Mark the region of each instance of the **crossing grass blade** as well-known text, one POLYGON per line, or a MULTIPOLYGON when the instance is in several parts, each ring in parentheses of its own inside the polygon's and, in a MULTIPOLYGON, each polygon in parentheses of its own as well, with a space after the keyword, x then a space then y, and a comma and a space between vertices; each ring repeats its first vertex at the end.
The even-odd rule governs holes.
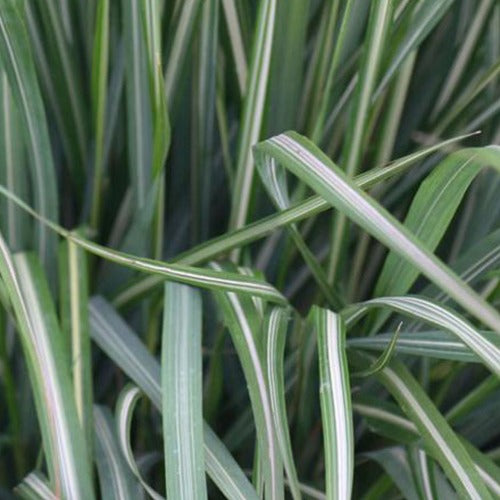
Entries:
POLYGON ((412 316, 452 333, 473 351, 492 372, 498 375, 500 371, 500 345, 497 332, 492 332, 488 338, 455 312, 428 300, 417 297, 407 296, 403 297, 390 297, 375 299, 356 305, 350 306, 345 312, 346 323, 350 325, 357 321, 371 307, 385 307, 412 316))
POLYGON ((66 238, 78 247, 107 260, 127 267, 149 273, 161 275, 168 279, 204 288, 237 291, 263 297, 271 301, 279 303, 286 303, 284 297, 271 285, 259 280, 236 273, 221 272, 176 264, 166 264, 160 261, 129 255, 97 244, 73 232, 69 232, 57 224, 40 216, 25 203, 0 185, 0 191, 24 210, 55 232, 66 238))
POLYGON ((320 381, 320 394, 324 443, 326 487, 326 494, 328 498, 350 498, 352 490, 354 459, 354 444, 349 377, 345 347, 345 326, 342 318, 330 311, 316 307, 311 310, 310 319, 316 331, 319 357, 320 381))
MULTIPOLYGON (((375 375, 386 388, 387 388, 402 407, 413 422, 435 458, 443 468, 446 474, 459 494, 474 498, 492 498, 474 466, 472 460, 459 439, 418 383, 400 362, 392 361, 389 365, 375 375)), ((353 360, 358 364, 366 366, 362 361, 370 359, 373 363, 373 358, 358 354, 353 360)))
MULTIPOLYGON (((404 224, 430 251, 434 251, 446 231, 462 200, 467 189, 484 166, 488 166, 492 159, 500 169, 500 156, 496 159, 498 153, 497 148, 490 147, 467 150, 462 150, 449 156, 434 169, 424 182, 422 182, 417 193, 414 197, 404 224)), ((402 295, 408 291, 418 276, 418 271, 403 259, 395 254, 390 252, 382 270, 374 293, 378 296, 389 295, 402 295)))
MULTIPOLYGON (((418 443, 421 435, 419 430, 412 420, 409 420, 400 413, 394 405, 381 405, 380 401, 372 400, 369 402, 356 402, 353 406, 354 410, 364 417, 372 429, 377 433, 391 438, 404 443, 418 443)), ((500 470, 496 464, 483 453, 482 453, 468 441, 459 437, 461 444, 474 462, 474 466, 480 476, 492 494, 496 497, 500 492, 500 483, 497 478, 499 477, 500 470)))
POLYGON ((165 454, 165 471, 167 495, 172 498, 206 498, 206 486, 203 450, 202 381, 202 355, 201 348, 202 308, 201 298, 198 292, 184 285, 169 283, 165 284, 162 347, 162 384, 163 430, 165 454))
MULTIPOLYGON (((403 332, 399 334, 395 348, 395 352, 405 354, 435 358, 477 363, 480 359, 466 344, 459 340, 451 333, 444 331, 437 330, 435 331, 415 331, 403 332)), ((384 333, 368 337, 350 338, 347 342, 348 347, 377 351, 382 351, 387 349, 395 335, 391 333, 384 333)), ((495 337, 489 332, 481 332, 481 334, 491 342, 495 342, 495 337)))
POLYGON ((500 334, 500 314, 465 283, 433 254, 426 249, 410 232, 382 207, 364 193, 314 145, 297 133, 287 132, 261 143, 254 148, 260 168, 266 168, 263 156, 270 155, 278 163, 296 175, 336 208, 373 235, 388 247, 409 261, 465 309, 500 334))
MULTIPOLYGON (((275 230, 313 216, 331 208, 331 205, 320 196, 312 196, 304 201, 293 204, 291 207, 234 231, 225 234, 207 241, 177 256, 174 261, 190 265, 206 262, 233 249, 247 244, 264 237, 275 230)), ((470 136, 466 135, 444 141, 395 161, 383 168, 375 168, 357 176, 354 181, 361 188, 367 188, 401 173, 423 158, 441 148, 470 136)), ((151 276, 134 283, 118 294, 114 301, 114 305, 121 307, 162 284, 162 278, 151 276)), ((8 194, 0 185, 0 192, 9 198, 8 194)))
MULTIPOLYGON (((282 489, 282 472, 279 459, 280 455, 279 446, 277 440, 269 391, 262 352, 264 344, 260 338, 261 320, 258 310, 250 299, 231 293, 215 292, 215 297, 224 322, 230 332, 232 341, 238 354, 247 384, 256 426, 257 438, 261 455, 262 465, 266 495, 272 498, 281 498, 283 494, 282 489)), ((213 263, 212 267, 221 271, 219 264, 213 263)))
POLYGON ((36 471, 27 475, 20 484, 15 487, 15 492, 18 496, 27 500, 55 500, 57 498, 51 490, 47 478, 40 473, 36 471))
MULTIPOLYGON (((117 313, 110 304, 100 297, 92 297, 89 306, 89 310, 92 338, 99 346, 150 399, 155 407, 161 412, 162 406, 161 379, 160 366, 137 336, 117 313)), ((222 492, 229 498, 256 500, 257 496, 252 486, 239 466, 224 445, 208 425, 204 424, 204 438, 205 466, 208 474, 222 492)))
POLYGON ((122 454, 116 433, 114 419, 111 412, 108 408, 97 405, 94 408, 93 417, 95 432, 95 458, 101 493, 104 498, 115 499, 131 499, 136 498, 138 489, 133 477, 128 468, 122 454))
POLYGON ((78 419, 70 381, 69 360, 59 328, 47 283, 40 265, 35 258, 24 254, 18 254, 13 258, 0 235, 0 272, 8 294, 9 300, 14 311, 35 399, 51 483, 52 490, 56 496, 62 495, 74 498, 94 498, 90 470, 86 460, 84 438, 78 419))
MULTIPOLYGON (((0 4, 0 56, 3 62, 3 66, 8 76, 10 89, 21 115, 25 133, 25 139, 29 153, 34 202, 36 210, 43 216, 53 220, 57 219, 58 207, 58 196, 56 185, 55 171, 49 137, 45 112, 36 76, 27 33, 20 8, 20 4, 13 0, 3 0, 0 4)), ((54 262, 55 238, 46 227, 38 226, 36 239, 42 262, 47 265, 54 262)))

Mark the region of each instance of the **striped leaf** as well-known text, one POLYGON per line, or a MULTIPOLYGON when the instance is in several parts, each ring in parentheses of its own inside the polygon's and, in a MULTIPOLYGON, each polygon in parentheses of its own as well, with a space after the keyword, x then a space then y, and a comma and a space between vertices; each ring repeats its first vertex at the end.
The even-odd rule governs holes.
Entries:
POLYGON ((123 456, 116 433, 113 416, 108 408, 96 405, 94 408, 93 416, 95 433, 95 457, 101 493, 103 498, 113 500, 132 499, 137 498, 138 487, 131 473, 128 468, 123 456))
MULTIPOLYGON (((389 365, 375 375, 381 383, 385 386, 405 411, 416 427, 432 453, 460 495, 469 498, 492 499, 464 446, 419 384, 402 364, 393 360, 389 365)), ((366 366, 365 361, 372 363, 374 359, 370 356, 358 355, 352 359, 359 366, 366 366)))
POLYGON ((162 344, 162 405, 166 487, 167 495, 171 498, 207 498, 203 450, 202 381, 202 363, 201 342, 202 306, 200 294, 190 287, 168 282, 165 286, 162 344))
MULTIPOLYGON (((56 186, 55 172, 49 138, 45 113, 30 50, 28 37, 20 9, 20 4, 15 0, 1 0, 0 5, 0 56, 3 61, 3 65, 8 77, 10 89, 20 112, 26 135, 25 139, 29 153, 34 202, 36 210, 43 216, 56 221, 58 214, 58 197, 56 186)), ((43 263, 47 265, 54 260, 55 238, 46 227, 38 225, 36 238, 37 246, 43 263)))
POLYGON ((295 133, 290 132, 272 138, 254 147, 259 167, 265 169, 267 165, 262 156, 268 155, 296 175, 332 205, 362 227, 392 250, 410 262, 458 303, 485 324, 500 334, 500 314, 430 252, 401 224, 381 206, 363 192, 315 146, 306 139, 295 133))
POLYGON ((332 312, 315 306, 311 311, 310 316, 316 330, 319 358, 320 380, 320 396, 324 441, 325 459, 326 493, 328 498, 337 499, 351 498, 354 463, 354 442, 349 377, 345 347, 345 326, 342 318, 332 312))
POLYGON ((0 274, 5 285, 16 319, 24 354, 28 368, 43 440, 43 444, 53 492, 58 496, 87 499, 93 498, 91 475, 86 459, 83 434, 78 419, 75 402, 72 391, 68 357, 58 324, 47 283, 40 265, 34 257, 19 253, 13 258, 0 234, 0 274))
MULTIPOLYGON (((258 239, 262 238, 278 228, 289 225, 329 209, 331 205, 319 196, 313 196, 302 202, 296 203, 289 208, 248 225, 238 230, 233 231, 207 241, 177 256, 175 262, 187 264, 195 264, 207 261, 234 248, 240 247, 258 239)), ((366 188, 391 177, 400 174, 416 162, 439 149, 462 139, 468 136, 459 136, 395 161, 386 167, 373 169, 356 177, 355 182, 360 188, 366 188)), ((162 284, 164 278, 151 276, 139 281, 122 292, 117 296, 114 302, 119 307, 130 301, 135 299, 148 292, 153 288, 162 284)), ((8 193, 0 186, 0 192, 9 197, 8 193)))
POLYGON ((21 483, 16 486, 15 491, 18 496, 27 500, 56 500, 57 498, 55 494, 51 491, 49 482, 46 477, 44 477, 42 473, 36 471, 30 473, 23 479, 21 483))
MULTIPOLYGON (((434 251, 441 240, 458 208, 467 189, 479 172, 493 160, 500 170, 500 156, 498 148, 473 148, 460 151, 449 156, 439 164, 421 185, 413 200, 404 223, 405 227, 417 237, 428 250, 434 251)), ((417 278, 419 273, 417 269, 399 256, 391 252, 387 258, 377 283, 375 295, 379 296, 390 295, 402 295, 408 291, 417 278)))
MULTIPOLYGON (((467 362, 479 362, 480 358, 462 341, 458 339, 455 335, 445 331, 425 331, 411 332, 401 332, 398 338, 395 347, 395 352, 403 354, 408 354, 416 356, 424 356, 439 359, 446 359, 467 362)), ((368 337, 352 338, 348 339, 347 344, 348 347, 379 351, 387 349, 394 337, 391 332, 368 337)), ((494 342, 494 336, 489 332, 484 331, 479 333, 491 342, 494 342)))
POLYGON ((288 486, 294 500, 302 499, 290 438, 285 396, 284 359, 289 312, 282 308, 273 308, 270 314, 266 316, 265 331, 265 349, 267 380, 277 441, 279 445, 282 459, 288 480, 288 486))
POLYGON ((123 455, 128 466, 149 496, 155 500, 163 500, 165 499, 152 488, 148 484, 143 478, 140 472, 132 451, 130 440, 131 440, 131 425, 134 410, 141 395, 141 391, 130 383, 121 391, 116 406, 116 424, 118 440, 123 455))
POLYGON ((61 325, 66 339, 70 339, 69 353, 70 353, 73 390, 79 421, 84 433, 86 451, 90 467, 92 463, 92 445, 94 432, 92 418, 93 397, 92 378, 91 344, 88 320, 88 274, 87 257, 84 252, 71 242, 62 242, 60 249, 60 265, 59 270, 60 282, 61 325))
POLYGON ((237 157, 235 182, 233 192, 230 221, 230 228, 236 229, 244 225, 247 218, 253 181, 254 167, 251 148, 258 141, 261 127, 267 88, 276 12, 276 0, 260 0, 258 16, 252 51, 252 58, 249 71, 247 92, 245 96, 237 157))
MULTIPOLYGON (((420 432, 414 422, 406 418, 392 405, 384 405, 378 400, 373 400, 368 403, 360 403, 356 402, 353 406, 354 410, 364 417, 370 426, 374 431, 390 438, 405 442, 416 442, 420 437, 420 432)), ((467 441, 460 438, 460 442, 470 456, 474 463, 475 468, 486 485, 495 498, 500 495, 500 470, 494 462, 467 441)))
MULTIPOLYGON (((92 338, 99 346, 140 388, 151 400, 154 406, 160 411, 162 410, 161 376, 160 365, 126 323, 102 297, 95 297, 90 300, 89 310, 92 338)), ((220 490, 229 498, 256 500, 257 495, 245 475, 227 449, 208 425, 204 423, 204 439, 205 463, 206 471, 220 490)))
POLYGON ((205 288, 219 290, 229 290, 259 296, 276 303, 286 303, 285 298, 273 286, 259 280, 236 273, 226 272, 222 273, 208 269, 197 268, 179 264, 165 264, 164 262, 130 255, 106 247, 95 243, 73 232, 68 231, 57 224, 42 217, 16 196, 0 185, 0 191, 24 210, 55 232, 66 238, 77 246, 107 260, 135 270, 140 270, 147 273, 160 275, 167 279, 205 288))
POLYGON ((390 297, 371 300, 361 304, 352 306, 346 310, 345 316, 347 324, 351 325, 367 312, 372 307, 385 307, 417 318, 452 333, 472 351, 496 374, 500 375, 500 344, 497 333, 493 332, 488 337, 476 329, 456 313, 451 310, 425 299, 417 297, 407 296, 403 297, 390 297))
MULTIPOLYGON (((260 337, 261 323, 260 315, 254 303, 248 298, 231 293, 215 292, 215 297, 224 322, 228 328, 246 379, 254 416, 258 443, 261 455, 266 495, 272 498, 282 498, 283 494, 282 475, 282 467, 280 461, 280 452, 274 425, 273 413, 262 353, 263 347, 260 337)), ((211 267, 223 271, 219 264, 213 263, 211 267)))

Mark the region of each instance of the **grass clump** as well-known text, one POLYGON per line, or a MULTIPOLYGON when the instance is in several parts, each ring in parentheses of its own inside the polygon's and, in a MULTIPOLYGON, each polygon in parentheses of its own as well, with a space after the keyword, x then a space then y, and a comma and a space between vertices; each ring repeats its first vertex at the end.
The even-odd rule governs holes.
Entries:
POLYGON ((320 498, 496 498, 500 496, 498 412, 500 405, 500 154, 499 143, 500 4, 492 0, 344 1, 136 0, 37 1, 0 0, 0 401, 2 405, 0 463, 1 495, 31 498, 320 498))

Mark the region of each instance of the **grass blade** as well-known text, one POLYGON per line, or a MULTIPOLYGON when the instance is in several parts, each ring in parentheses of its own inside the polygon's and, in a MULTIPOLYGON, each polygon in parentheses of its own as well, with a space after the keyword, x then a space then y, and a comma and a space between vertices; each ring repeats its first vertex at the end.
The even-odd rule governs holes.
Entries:
POLYGON ((116 421, 118 440, 121 447, 121 450, 129 468, 149 495, 154 500, 164 500, 162 496, 157 493, 154 489, 150 487, 142 477, 132 451, 130 442, 131 426, 133 413, 141 394, 140 390, 131 384, 128 384, 121 392, 118 399, 116 407, 116 421))
POLYGON ((26 500, 56 500, 57 498, 51 490, 50 485, 46 477, 44 477, 39 471, 34 471, 27 475, 20 484, 16 486, 15 493, 26 500))
POLYGON ((165 456, 166 491, 169 498, 207 498, 203 451, 202 384, 201 324, 202 320, 202 305, 199 293, 184 285, 169 283, 165 284, 162 347, 162 384, 163 428, 165 456))
POLYGON ((350 306, 346 311, 346 321, 349 325, 356 321, 370 308, 382 306, 415 317, 451 332, 473 351, 495 374, 500 375, 500 350, 498 336, 495 331, 488 338, 453 311, 423 298, 407 296, 403 297, 389 297, 371 300, 358 305, 350 306))
POLYGON ((326 200, 388 247, 409 261, 465 309, 500 335, 500 314, 430 252, 401 224, 382 207, 364 193, 339 169, 309 141, 295 133, 290 132, 275 137, 259 144, 255 149, 260 168, 266 168, 262 156, 269 155, 305 182, 326 200))
POLYGON ((140 8, 140 3, 133 0, 123 0, 123 28, 126 52, 129 56, 125 65, 125 78, 127 113, 127 125, 128 165, 135 205, 138 210, 144 207, 151 184, 152 175, 151 171, 152 159, 152 116, 150 96, 149 76, 147 63, 148 59, 140 8))
MULTIPOLYGON (((207 241, 177 256, 174 261, 191 265, 205 262, 227 252, 232 249, 239 247, 266 236, 273 231, 281 227, 289 225, 329 209, 331 205, 320 196, 312 196, 304 201, 294 204, 290 208, 269 216, 242 228, 225 234, 207 241)), ((445 141, 395 161, 385 168, 376 168, 360 175, 354 179, 359 188, 367 188, 379 182, 401 173, 419 160, 439 149, 467 137, 467 135, 445 141)), ((139 297, 163 283, 163 277, 150 276, 139 281, 122 292, 115 299, 114 304, 119 307, 139 297)), ((13 199, 7 191, 0 185, 0 192, 11 199, 13 199)))
MULTIPOLYGON (((411 332, 403 332, 399 335, 395 349, 395 353, 407 354, 417 356, 421 356, 467 362, 479 362, 480 358, 464 343, 456 338, 456 336, 446 331, 423 331, 411 332)), ((394 337, 392 333, 384 333, 369 337, 351 338, 346 342, 348 347, 379 351, 383 351, 387 349, 394 337)), ((486 337, 489 341, 493 343, 494 339, 491 332, 481 332, 482 336, 486 337)))
MULTIPOLYGON (((22 198, 26 198, 29 187, 28 183, 29 173, 24 152, 20 116, 13 102, 6 73, 0 70, 0 175, 0 182, 5 185, 8 189, 22 198)), ((29 234, 30 226, 24 215, 15 210, 12 202, 4 199, 0 205, 2 231, 5 236, 10 248, 14 251, 24 248, 29 241, 29 234)))
MULTIPOLYGON (((357 86, 350 123, 346 133, 343 154, 343 169, 348 177, 352 177, 357 173, 362 156, 363 148, 363 140, 366 133, 369 108, 370 102, 376 79, 392 13, 392 3, 388 0, 382 0, 371 4, 371 9, 366 39, 364 43, 364 55, 357 86)), ((346 228, 346 218, 344 214, 340 213, 334 216, 332 235, 332 246, 328 270, 328 279, 330 283, 334 283, 336 278, 337 270, 340 261, 346 228)))
POLYGON ((91 346, 88 319, 88 267, 85 253, 73 243, 69 241, 62 243, 60 254, 61 300, 61 314, 63 318, 62 325, 66 338, 70 339, 71 369, 73 384, 73 390, 79 422, 84 434, 87 451, 89 467, 92 463, 92 446, 94 432, 93 428, 92 413, 93 400, 92 381, 91 346))
POLYGON ((97 7, 93 50, 91 87, 93 124, 95 129, 94 146, 94 165, 90 222, 91 227, 95 229, 98 227, 99 216, 101 210, 100 206, 102 194, 102 184, 105 162, 105 118, 107 94, 109 50, 109 0, 100 0, 97 7))
MULTIPOLYGON (((281 498, 283 494, 282 479, 282 471, 280 465, 278 444, 276 438, 271 404, 265 371, 265 364, 262 360, 259 335, 261 326, 261 321, 259 313, 255 305, 250 299, 231 293, 224 293, 216 292, 215 297, 222 314, 224 321, 228 328, 246 379, 256 426, 257 438, 261 455, 266 495, 270 498, 281 498)), ((215 269, 222 270, 218 263, 211 264, 215 269)))
MULTIPOLYGON (((56 189, 57 185, 46 120, 42 99, 38 85, 26 30, 20 10, 20 4, 14 0, 1 0, 0 5, 0 55, 9 80, 9 85, 23 121, 29 155, 35 207, 40 214, 49 219, 56 220, 58 215, 58 194, 56 189)), ((36 239, 42 262, 47 265, 54 261, 55 237, 51 235, 46 227, 38 226, 36 239)))
POLYGON ((294 500, 302 499, 290 438, 285 396, 284 358, 289 311, 282 308, 274 308, 267 317, 265 327, 266 335, 265 340, 266 368, 270 399, 277 441, 280 447, 282 459, 288 480, 289 489, 294 500))
MULTIPOLYGON (((89 311, 92 337, 99 346, 141 389, 151 400, 154 406, 160 411, 162 410, 161 377, 160 365, 126 323, 102 297, 95 297, 90 300, 89 311)), ((204 427, 205 451, 205 465, 207 472, 218 487, 228 498, 256 500, 257 496, 246 476, 223 444, 206 423, 204 427)))
POLYGON ((345 326, 341 317, 330 311, 314 307, 310 314, 316 330, 319 356, 320 378, 320 398, 324 439, 326 486, 326 494, 328 498, 336 499, 351 498, 354 463, 354 443, 349 378, 345 348, 345 326))
POLYGON ((251 148, 258 141, 261 127, 267 86, 275 21, 276 5, 276 0, 260 0, 259 9, 249 74, 249 80, 247 93, 245 97, 237 158, 235 184, 234 186, 229 227, 232 229, 236 229, 244 225, 247 218, 253 179, 254 166, 251 148))
MULTIPOLYGON (((419 431, 433 455, 438 461, 459 494, 469 498, 490 499, 491 497, 474 466, 472 461, 459 439, 417 382, 401 363, 393 361, 375 376, 385 386, 404 409, 419 431)), ((367 366, 360 360, 368 360, 367 356, 356 355, 356 364, 361 361, 360 366, 367 366)), ((374 358, 369 357, 372 363, 374 358)))
POLYGON ((116 251, 93 242, 73 232, 69 232, 57 224, 42 217, 16 196, 0 185, 0 192, 12 200, 25 211, 47 226, 79 247, 107 260, 130 268, 164 276, 164 278, 204 288, 235 291, 255 295, 277 303, 286 303, 284 297, 272 286, 262 281, 236 273, 221 272, 176 264, 166 264, 160 261, 130 255, 123 252, 116 251))
POLYGON ((96 405, 94 408, 93 418, 95 431, 95 454, 97 469, 102 497, 111 500, 124 500, 137 498, 137 486, 124 460, 116 434, 113 416, 108 408, 96 405))
MULTIPOLYGON (((413 200, 404 223, 405 227, 413 233, 429 251, 434 251, 444 235, 464 196, 467 189, 483 167, 489 164, 482 161, 480 148, 460 151, 449 156, 435 168, 422 184, 413 200)), ((375 289, 375 296, 394 295, 403 295, 409 290, 418 277, 418 270, 396 254, 390 253, 386 260, 375 289)), ((491 147, 491 153, 496 152, 491 147)))
POLYGON ((35 259, 24 254, 17 254, 14 260, 8 250, 2 237, 0 235, 0 274, 6 287, 10 301, 14 310, 27 364, 29 368, 30 380, 34 394, 53 491, 58 496, 62 495, 71 498, 92 499, 93 494, 90 470, 86 461, 84 439, 78 420, 76 408, 71 389, 69 370, 69 362, 58 325, 47 284, 40 266, 35 259))

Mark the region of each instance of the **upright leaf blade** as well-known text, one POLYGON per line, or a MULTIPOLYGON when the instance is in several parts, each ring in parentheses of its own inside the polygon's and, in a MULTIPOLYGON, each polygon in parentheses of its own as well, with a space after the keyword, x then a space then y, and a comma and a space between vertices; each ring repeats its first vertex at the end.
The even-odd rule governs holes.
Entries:
MULTIPOLYGON (((38 85, 26 30, 20 9, 19 3, 14 0, 1 0, 0 5, 0 53, 9 81, 10 88, 20 111, 23 122, 30 159, 31 174, 33 182, 35 208, 43 216, 53 220, 57 220, 58 214, 58 200, 57 185, 44 108, 38 85)), ((47 265, 54 260, 55 238, 46 227, 38 225, 36 241, 43 262, 47 265)))
POLYGON ((320 398, 324 438, 325 458, 326 492, 328 498, 337 499, 351 498, 354 464, 354 442, 349 377, 345 347, 345 328, 343 319, 338 315, 332 312, 315 306, 310 313, 316 332, 319 357, 320 381, 320 398))
POLYGON ((201 325, 202 317, 202 307, 200 294, 193 289, 183 285, 168 283, 165 285, 162 345, 162 388, 163 426, 165 461, 165 471, 167 495, 172 498, 198 498, 202 499, 207 497, 203 452, 202 383, 201 325))
POLYGON ((69 360, 62 340, 49 290, 41 268, 35 259, 24 254, 19 254, 13 259, 0 234, 0 274, 6 287, 9 299, 14 310, 30 376, 30 380, 34 394, 52 486, 55 494, 77 499, 93 499, 91 475, 86 458, 83 434, 78 421, 76 407, 71 389, 69 370, 69 360))

